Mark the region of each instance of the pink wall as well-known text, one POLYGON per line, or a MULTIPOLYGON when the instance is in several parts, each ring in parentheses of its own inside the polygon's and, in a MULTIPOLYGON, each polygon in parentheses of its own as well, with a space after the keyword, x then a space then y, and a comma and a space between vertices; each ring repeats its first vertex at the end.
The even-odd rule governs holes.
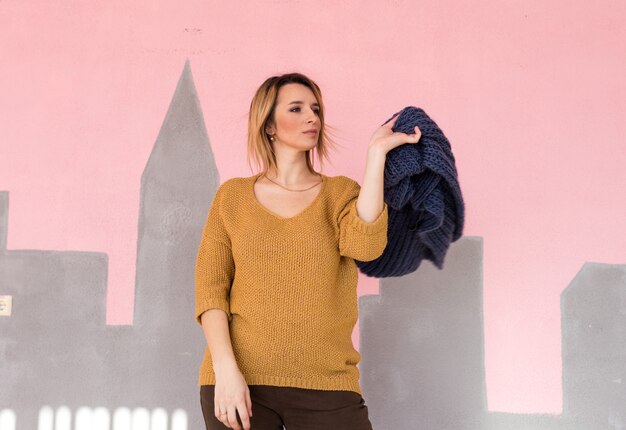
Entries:
MULTIPOLYGON (((626 154, 622 136, 626 135, 625 27, 626 2, 540 2, 298 1, 244 2, 158 1, 90 3, 64 0, 55 2, 4 0, 0 5, 0 190, 11 191, 8 248, 105 251, 110 257, 107 324, 132 324, 140 176, 162 122, 186 57, 190 62, 222 179, 251 175, 245 163, 246 114, 253 92, 268 75, 298 70, 318 81, 325 97, 328 122, 339 129, 338 141, 346 147, 324 171, 328 174, 345 174, 361 182, 368 137, 387 116, 407 105, 421 106, 442 128, 451 142, 466 203, 466 235, 484 236, 485 350, 489 411, 561 413, 561 383, 559 295, 584 262, 626 263, 626 200, 620 196, 626 184, 626 154)), ((364 277, 361 293, 376 293, 377 285, 364 277)))

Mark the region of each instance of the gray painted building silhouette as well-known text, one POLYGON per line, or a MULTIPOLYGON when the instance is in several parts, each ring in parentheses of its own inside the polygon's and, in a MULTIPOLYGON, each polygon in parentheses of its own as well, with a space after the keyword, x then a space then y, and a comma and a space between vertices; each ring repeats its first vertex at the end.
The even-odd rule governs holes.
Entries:
POLYGON ((487 407, 484 368, 482 302, 482 260, 480 239, 463 237, 449 248, 444 271, 440 271, 432 264, 422 265, 418 271, 399 277, 382 278, 379 294, 359 297, 360 312, 361 374, 364 396, 369 399, 373 428, 408 429, 485 429, 484 416, 487 407))
POLYGON ((91 252, 66 252, 31 250, 6 251, 8 208, 8 192, 0 193, 0 295, 13 295, 13 316, 0 318, 0 381, 0 409, 8 408, 16 412, 18 429, 36 429, 39 409, 44 405, 67 406, 73 411, 82 406, 103 406, 110 410, 120 407, 165 408, 169 413, 180 408, 187 412, 189 430, 203 427, 197 383, 198 371, 205 344, 203 333, 194 320, 194 266, 201 231, 217 187, 220 183, 188 62, 187 61, 162 127, 142 176, 137 261, 134 322, 132 326, 106 326, 105 311, 108 259, 106 254, 91 252))
POLYGON ((587 263, 561 295, 564 409, 562 415, 540 414, 517 414, 486 411, 482 294, 482 238, 465 236, 450 246, 444 269, 440 271, 431 263, 406 276, 381 279, 380 295, 360 296, 361 374, 364 396, 368 401, 374 428, 386 429, 541 430, 625 430, 626 423, 626 265, 587 263))
POLYGON ((585 263, 568 287, 561 295, 562 346, 563 368, 563 414, 584 428, 626 429, 626 265, 617 265, 594 263, 585 263))
MULTIPOLYGON (((205 218, 220 181, 187 60, 142 178, 138 233, 134 324, 130 326, 106 326, 105 314, 108 256, 98 252, 38 250, 7 250, 9 193, 0 191, 0 295, 13 295, 13 316, 0 318, 0 408, 15 411, 18 430, 36 429, 39 410, 43 405, 68 406, 72 411, 82 406, 162 408, 171 413, 179 408, 187 412, 189 430, 203 428, 196 377, 206 342, 199 326, 195 323, 193 278, 196 252, 205 218)), ((408 276, 381 279, 380 295, 360 297, 361 378, 372 423, 377 430, 567 429, 574 430, 626 430, 626 265, 586 263, 561 296, 562 325, 564 408, 562 416, 486 412, 482 300, 482 238, 465 236, 450 246, 442 272, 429 263, 408 276)))

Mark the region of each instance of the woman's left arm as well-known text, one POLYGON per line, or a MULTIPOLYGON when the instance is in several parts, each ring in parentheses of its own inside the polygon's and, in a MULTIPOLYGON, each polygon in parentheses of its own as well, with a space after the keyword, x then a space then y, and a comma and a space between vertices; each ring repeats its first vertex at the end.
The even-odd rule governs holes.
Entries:
POLYGON ((384 171, 386 158, 386 154, 392 149, 406 143, 417 143, 421 136, 421 132, 416 125, 414 134, 409 134, 398 132, 393 132, 392 128, 398 115, 396 115, 393 119, 377 129, 372 136, 368 148, 365 173, 363 181, 356 204, 358 216, 364 221, 370 223, 377 219, 384 208, 384 171))

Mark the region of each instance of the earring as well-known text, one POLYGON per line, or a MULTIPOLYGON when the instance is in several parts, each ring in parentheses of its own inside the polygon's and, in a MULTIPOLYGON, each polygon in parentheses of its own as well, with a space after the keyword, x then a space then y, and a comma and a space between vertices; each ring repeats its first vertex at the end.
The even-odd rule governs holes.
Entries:
POLYGON ((271 140, 273 142, 275 139, 273 135, 269 135, 270 142, 271 140))

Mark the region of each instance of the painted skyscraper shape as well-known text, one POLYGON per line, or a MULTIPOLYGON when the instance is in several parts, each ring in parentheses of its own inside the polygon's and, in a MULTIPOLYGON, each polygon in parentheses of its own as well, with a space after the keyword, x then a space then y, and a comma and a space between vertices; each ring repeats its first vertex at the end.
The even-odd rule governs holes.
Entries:
POLYGON ((16 413, 18 430, 36 429, 40 408, 66 406, 75 411, 82 406, 102 406, 112 412, 118 408, 163 408, 170 416, 183 409, 188 419, 186 427, 193 430, 203 426, 199 400, 198 371, 205 345, 204 335, 194 319, 194 276, 195 260, 202 229, 217 187, 220 183, 188 62, 186 62, 164 122, 142 177, 137 258, 134 325, 130 326, 105 326, 105 300, 108 259, 104 253, 6 250, 8 192, 0 193, 0 295, 13 295, 13 313, 11 317, 0 317, 0 381, 0 410, 7 408, 16 413))
POLYGON ((486 429, 486 410, 487 406, 484 368, 482 290, 482 238, 463 237, 451 245, 447 255, 444 270, 438 270, 430 261, 415 272, 399 277, 381 279, 380 295, 362 296, 359 301, 361 352, 363 356, 361 367, 363 391, 369 402, 374 428, 404 429, 486 429))
POLYGON ((220 182, 188 61, 142 176, 137 258, 136 297, 134 317, 134 328, 145 337, 142 370, 163 404, 182 400, 179 407, 194 408, 193 415, 197 416, 199 403, 198 370, 206 342, 200 326, 194 320, 195 302, 194 285, 195 263, 201 233, 213 198, 220 182), (145 360, 145 352, 149 354, 150 360, 145 360))
POLYGON ((574 279, 561 295, 562 346, 563 368, 563 414, 571 420, 584 426, 578 428, 593 428, 626 429, 626 265, 615 265, 595 263, 585 263, 574 279))

